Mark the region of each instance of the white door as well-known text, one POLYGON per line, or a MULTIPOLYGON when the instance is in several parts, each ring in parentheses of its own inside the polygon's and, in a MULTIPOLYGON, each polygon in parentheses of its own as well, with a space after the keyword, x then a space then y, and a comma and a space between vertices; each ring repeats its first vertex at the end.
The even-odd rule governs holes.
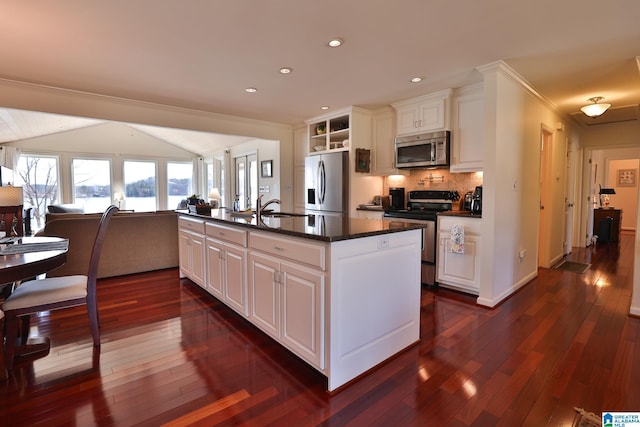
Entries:
POLYGON ((224 299, 224 261, 223 244, 211 239, 207 239, 207 247, 206 251, 207 255, 207 266, 208 270, 207 279, 207 291, 218 298, 223 301, 224 299))
POLYGON ((239 204, 240 210, 253 209, 255 208, 255 202, 258 196, 258 169, 257 154, 251 154, 251 155, 236 157, 235 160, 235 172, 236 178, 235 182, 236 186, 235 188, 236 194, 239 200, 239 204))
POLYGON ((279 270, 279 262, 273 259, 255 254, 250 254, 249 267, 249 285, 251 290, 250 294, 252 298, 250 312, 250 318, 253 323, 265 332, 279 340, 280 332, 280 295, 279 270))
POLYGON ((246 250, 227 245, 224 245, 225 255, 224 253, 225 275, 225 283, 226 287, 225 294, 225 301, 229 306, 245 316, 248 316, 248 302, 246 282, 246 250))

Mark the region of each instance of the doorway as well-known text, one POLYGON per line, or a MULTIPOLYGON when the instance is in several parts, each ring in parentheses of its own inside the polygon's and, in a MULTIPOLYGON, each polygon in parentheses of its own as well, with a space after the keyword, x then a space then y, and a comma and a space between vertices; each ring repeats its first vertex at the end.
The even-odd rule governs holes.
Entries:
POLYGON ((541 129, 540 152, 539 193, 540 197, 539 206, 540 211, 539 222, 538 249, 538 267, 550 268, 551 264, 550 237, 551 206, 550 193, 552 156, 553 150, 553 132, 543 126, 541 129))
POLYGON ((258 168, 257 155, 256 153, 243 156, 235 157, 235 193, 239 203, 239 210, 255 209, 255 204, 258 194, 258 168))

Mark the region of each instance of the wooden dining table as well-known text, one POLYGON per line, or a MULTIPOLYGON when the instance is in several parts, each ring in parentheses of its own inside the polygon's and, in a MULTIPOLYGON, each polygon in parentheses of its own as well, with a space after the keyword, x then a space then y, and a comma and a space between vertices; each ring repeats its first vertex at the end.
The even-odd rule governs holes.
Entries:
MULTIPOLYGON (((0 255, 0 286, 11 283, 31 278, 50 271, 63 265, 66 261, 67 250, 48 250, 44 251, 38 251, 0 255)), ((63 241, 64 239, 56 237, 24 237, 20 238, 20 242, 15 244, 41 243, 63 241)))
MULTIPOLYGON (((66 261, 67 249, 57 249, 55 250, 35 250, 27 252, 4 254, 0 254, 0 292, 8 294, 14 283, 26 280, 48 272, 63 265, 66 261)), ((50 346, 49 339, 45 337, 36 337, 20 343, 15 353, 16 357, 38 357, 48 354, 50 346)), ((43 244, 64 242, 65 239, 54 237, 39 237, 21 237, 12 244, 32 245, 36 249, 41 248, 38 244, 43 244)))

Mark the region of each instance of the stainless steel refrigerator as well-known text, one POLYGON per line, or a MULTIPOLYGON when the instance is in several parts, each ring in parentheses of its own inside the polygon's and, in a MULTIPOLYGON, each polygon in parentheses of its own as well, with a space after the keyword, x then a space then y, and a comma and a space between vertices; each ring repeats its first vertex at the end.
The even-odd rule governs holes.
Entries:
POLYGON ((305 188, 306 192, 305 211, 310 214, 329 215, 339 215, 346 216, 349 198, 348 191, 348 181, 349 171, 348 152, 337 152, 308 156, 305 160, 305 188))

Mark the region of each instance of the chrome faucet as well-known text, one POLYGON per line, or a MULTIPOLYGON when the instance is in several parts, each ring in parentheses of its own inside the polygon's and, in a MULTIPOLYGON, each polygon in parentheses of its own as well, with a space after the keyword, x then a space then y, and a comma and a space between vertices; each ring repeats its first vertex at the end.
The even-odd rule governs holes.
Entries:
POLYGON ((256 214, 257 218, 260 218, 264 209, 268 206, 272 204, 279 204, 282 202, 278 199, 272 199, 268 201, 263 205, 262 204, 262 199, 264 195, 260 195, 257 199, 256 204, 256 214))

